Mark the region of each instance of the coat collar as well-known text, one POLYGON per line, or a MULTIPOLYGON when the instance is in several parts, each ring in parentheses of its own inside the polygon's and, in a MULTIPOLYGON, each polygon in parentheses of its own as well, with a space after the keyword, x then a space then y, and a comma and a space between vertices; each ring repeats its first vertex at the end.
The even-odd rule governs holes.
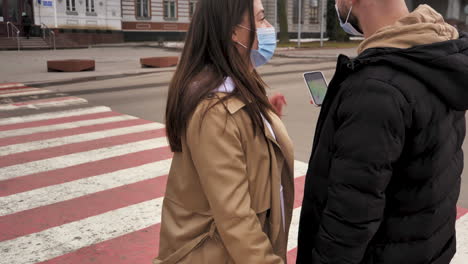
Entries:
MULTIPOLYGON (((265 130, 264 132, 267 138, 275 145, 276 145, 283 154, 286 159, 289 166, 293 167, 294 160, 293 159, 294 155, 292 146, 286 130, 284 126, 279 117, 275 113, 269 113, 271 120, 271 125, 276 136, 273 136, 269 129, 265 125, 265 130)), ((230 114, 234 114, 243 108, 246 104, 242 101, 236 98, 231 98, 224 102, 230 114)), ((217 93, 221 93, 226 94, 231 93, 235 90, 235 86, 234 82, 231 77, 226 77, 224 83, 218 87, 215 91, 217 93)), ((222 97, 224 95, 219 95, 222 97)))
MULTIPOLYGON (((224 83, 219 86, 215 91, 217 93, 223 93, 228 94, 234 92, 235 88, 235 84, 231 77, 226 77, 224 83)), ((226 106, 230 113, 230 114, 234 114, 245 106, 245 103, 240 100, 236 100, 234 99, 226 102, 226 106)))

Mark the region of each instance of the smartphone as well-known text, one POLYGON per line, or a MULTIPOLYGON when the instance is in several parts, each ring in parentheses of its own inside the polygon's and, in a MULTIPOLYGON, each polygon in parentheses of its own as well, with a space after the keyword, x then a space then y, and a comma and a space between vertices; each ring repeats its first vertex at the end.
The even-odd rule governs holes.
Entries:
POLYGON ((308 72, 304 73, 304 79, 310 93, 312 100, 312 102, 315 106, 320 107, 323 103, 327 90, 328 86, 324 76, 322 72, 315 71, 317 72, 308 72))

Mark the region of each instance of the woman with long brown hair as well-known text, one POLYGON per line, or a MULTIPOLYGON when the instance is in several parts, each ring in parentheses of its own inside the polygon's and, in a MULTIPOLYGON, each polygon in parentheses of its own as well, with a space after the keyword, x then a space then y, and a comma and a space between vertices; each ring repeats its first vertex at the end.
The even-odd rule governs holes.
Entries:
POLYGON ((179 65, 170 85, 166 111, 166 127, 168 139, 174 155, 168 181, 162 212, 159 257, 154 260, 153 264, 185 263, 208 264, 232 263, 253 264, 286 263, 288 230, 291 221, 294 197, 293 164, 293 153, 292 144, 284 126, 267 96, 264 83, 254 68, 270 60, 276 46, 276 34, 274 29, 266 20, 261 0, 200 0, 189 29, 179 65))

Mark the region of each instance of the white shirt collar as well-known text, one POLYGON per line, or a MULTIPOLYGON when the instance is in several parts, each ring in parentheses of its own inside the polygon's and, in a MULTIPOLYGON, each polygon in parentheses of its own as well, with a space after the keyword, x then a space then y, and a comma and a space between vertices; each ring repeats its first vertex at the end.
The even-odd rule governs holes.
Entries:
POLYGON ((235 88, 235 85, 231 77, 226 77, 224 83, 216 89, 215 88, 215 92, 231 93, 234 92, 235 88))

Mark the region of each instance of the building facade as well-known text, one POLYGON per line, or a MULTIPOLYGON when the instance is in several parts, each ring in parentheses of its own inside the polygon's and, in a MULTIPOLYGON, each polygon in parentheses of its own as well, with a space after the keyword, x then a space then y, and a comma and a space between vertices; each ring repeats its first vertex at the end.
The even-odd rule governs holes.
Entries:
POLYGON ((72 29, 108 30, 119 31, 121 30, 121 7, 120 0, 36 0, 33 5, 34 9, 34 19, 38 25, 43 23, 51 28, 72 29))
MULTIPOLYGON (((181 40, 187 31, 198 0, 0 0, 0 35, 4 35, 7 21, 11 22, 21 29, 21 15, 24 11, 32 18, 37 29, 40 25, 44 25, 59 32, 73 36, 79 41, 83 41, 83 34, 108 34, 121 35, 121 40, 130 41, 156 41, 181 40)), ((301 23, 302 38, 318 37, 320 32, 321 7, 327 0, 287 0, 287 11, 291 38, 297 37, 299 18, 301 23)), ((279 30, 279 26, 277 22, 277 7, 276 0, 263 0, 268 20, 279 30)), ((120 38, 114 38, 117 42, 120 38)))
POLYGON ((7 21, 12 23, 19 28, 21 25, 21 17, 23 12, 26 12, 32 18, 34 14, 33 5, 33 0, 0 0, 0 36, 7 34, 6 25, 7 21))
POLYGON ((301 36, 304 38, 316 38, 320 37, 320 26, 323 26, 323 31, 326 36, 326 11, 327 0, 289 0, 288 3, 288 15, 289 29, 290 37, 295 38, 299 30, 299 17, 301 18, 300 25, 301 36), (323 24, 321 23, 323 18, 323 24))
MULTIPOLYGON (((21 29, 21 16, 24 11, 32 18, 37 29, 42 24, 59 32, 84 43, 134 41, 161 41, 182 40, 188 28, 198 0, 0 0, 0 36, 6 35, 6 22, 10 22, 21 29)), ((296 38, 300 27, 303 38, 316 38, 320 36, 321 26, 326 29, 326 6, 327 0, 287 0, 287 10, 290 38, 296 38)), ((456 26, 461 30, 468 30, 468 0, 405 0, 411 11, 421 4, 429 4, 444 16, 448 22, 456 26)), ((279 31, 277 4, 277 0, 263 0, 267 18, 279 31)))
POLYGON ((106 42, 119 42, 123 41, 122 27, 121 0, 0 0, 0 36, 6 35, 6 23, 11 21, 20 31, 22 27, 21 17, 24 12, 33 20, 35 34, 40 36, 40 27, 45 26, 55 31, 57 36, 75 41, 77 45, 82 45, 106 42))
POLYGON ((178 40, 182 39, 189 27, 190 22, 198 1, 194 0, 122 0, 122 28, 126 41, 144 41, 173 40, 178 40))

